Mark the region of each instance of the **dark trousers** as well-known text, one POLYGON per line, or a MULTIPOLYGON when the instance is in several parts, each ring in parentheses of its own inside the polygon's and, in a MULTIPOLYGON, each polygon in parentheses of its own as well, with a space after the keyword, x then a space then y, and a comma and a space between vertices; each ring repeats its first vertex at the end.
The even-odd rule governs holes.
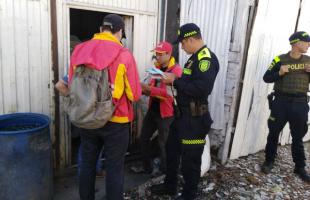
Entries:
POLYGON ((85 129, 81 129, 81 152, 82 160, 79 179, 79 188, 80 198, 83 200, 95 200, 95 187, 96 165, 97 160, 103 145, 104 145, 104 148, 106 160, 106 200, 123 200, 124 160, 125 154, 127 150, 129 138, 129 123, 123 123, 125 124, 109 122, 102 128, 93 130, 85 129))
POLYGON ((173 117, 161 118, 160 113, 156 113, 151 110, 149 110, 146 115, 144 119, 142 128, 141 133, 140 141, 141 149, 143 157, 144 167, 149 169, 152 167, 151 158, 151 150, 150 146, 151 146, 150 140, 156 130, 158 130, 158 142, 160 150, 161 163, 160 168, 163 171, 167 170, 166 169, 166 156, 165 145, 168 137, 169 131, 170 126, 173 120, 173 117))
POLYGON ((268 121, 269 132, 266 145, 265 152, 266 161, 274 162, 277 152, 278 141, 279 139, 279 135, 282 130, 287 122, 289 123, 292 139, 292 144, 291 148, 293 160, 296 168, 301 168, 305 167, 305 156, 303 142, 303 138, 309 129, 307 124, 309 107, 306 99, 302 101, 301 99, 295 99, 297 100, 280 97, 276 97, 272 103, 271 110, 271 114, 268 121))
POLYGON ((199 117, 192 117, 188 109, 183 108, 181 117, 177 119, 172 123, 166 145, 167 157, 167 170, 166 174, 165 183, 168 189, 175 190, 177 187, 177 176, 180 162, 181 160, 181 171, 183 175, 185 183, 183 187, 182 195, 186 200, 190 200, 195 198, 197 194, 197 187, 200 179, 201 167, 201 158, 203 151, 204 147, 204 143, 199 143, 199 141, 205 140, 206 135, 210 129, 212 122, 211 118, 209 113, 199 117))

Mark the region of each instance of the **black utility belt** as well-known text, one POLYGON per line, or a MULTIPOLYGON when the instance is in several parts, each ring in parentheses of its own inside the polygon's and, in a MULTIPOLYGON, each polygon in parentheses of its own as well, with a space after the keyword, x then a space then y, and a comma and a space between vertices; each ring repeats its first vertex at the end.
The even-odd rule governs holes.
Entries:
POLYGON ((305 102, 303 101, 309 102, 309 97, 307 96, 299 96, 287 95, 279 94, 275 94, 276 99, 277 98, 286 100, 290 101, 305 102))
POLYGON ((195 117, 197 116, 201 116, 207 113, 208 111, 208 104, 204 104, 192 101, 190 103, 190 109, 191 115, 195 117))

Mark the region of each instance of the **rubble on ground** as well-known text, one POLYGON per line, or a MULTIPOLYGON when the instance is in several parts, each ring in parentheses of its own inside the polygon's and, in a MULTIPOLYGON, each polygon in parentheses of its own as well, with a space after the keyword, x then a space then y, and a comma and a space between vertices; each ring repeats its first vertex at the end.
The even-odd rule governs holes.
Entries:
MULTIPOLYGON (((293 172, 294 168, 294 164, 291 156, 290 145, 278 148, 278 156, 274 167, 271 174, 267 175, 261 172, 260 166, 264 159, 264 153, 262 152, 235 160, 230 160, 224 165, 220 165, 219 163, 213 162, 209 172, 202 179, 199 185, 199 194, 197 200, 214 199, 227 199, 250 200, 281 199, 288 200, 295 199, 297 200, 310 199, 310 184, 303 183, 293 172)), ((163 181, 164 175, 156 178, 151 179, 144 184, 126 193, 125 199, 154 200, 162 200, 175 199, 169 196, 159 196, 151 195, 149 188, 151 185, 159 183, 163 181)), ((306 155, 309 164, 309 152, 306 155)), ((310 173, 309 166, 306 170, 310 173)))

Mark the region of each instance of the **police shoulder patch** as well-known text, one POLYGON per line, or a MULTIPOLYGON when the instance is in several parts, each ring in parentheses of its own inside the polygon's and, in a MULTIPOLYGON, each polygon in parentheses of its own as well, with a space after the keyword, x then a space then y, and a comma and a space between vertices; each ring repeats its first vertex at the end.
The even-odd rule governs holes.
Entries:
POLYGON ((210 61, 208 60, 201 60, 199 63, 199 68, 201 72, 206 72, 210 67, 210 61))

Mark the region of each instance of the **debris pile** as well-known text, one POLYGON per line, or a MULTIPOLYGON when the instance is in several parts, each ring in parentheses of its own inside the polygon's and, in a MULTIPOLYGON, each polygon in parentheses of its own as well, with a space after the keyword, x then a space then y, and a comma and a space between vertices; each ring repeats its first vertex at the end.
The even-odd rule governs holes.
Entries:
MULTIPOLYGON (((264 153, 262 152, 235 160, 230 160, 224 165, 220 165, 219 163, 213 162, 209 172, 202 179, 199 185, 199 194, 197 200, 214 199, 229 199, 248 200, 283 199, 287 200, 294 199, 310 199, 310 185, 303 182, 293 173, 294 168, 294 164, 291 156, 290 145, 278 148, 278 154, 275 165, 271 173, 267 175, 261 172, 261 168, 260 166, 264 160, 264 153)), ((152 184, 157 184, 163 181, 164 176, 159 176, 161 177, 154 178, 134 189, 126 193, 126 199, 153 200, 163 200, 174 199, 169 196, 159 196, 151 195, 149 188, 152 184)), ((309 146, 308 148, 308 152, 305 153, 309 164, 309 146)), ((310 173, 309 166, 306 170, 310 173)))

